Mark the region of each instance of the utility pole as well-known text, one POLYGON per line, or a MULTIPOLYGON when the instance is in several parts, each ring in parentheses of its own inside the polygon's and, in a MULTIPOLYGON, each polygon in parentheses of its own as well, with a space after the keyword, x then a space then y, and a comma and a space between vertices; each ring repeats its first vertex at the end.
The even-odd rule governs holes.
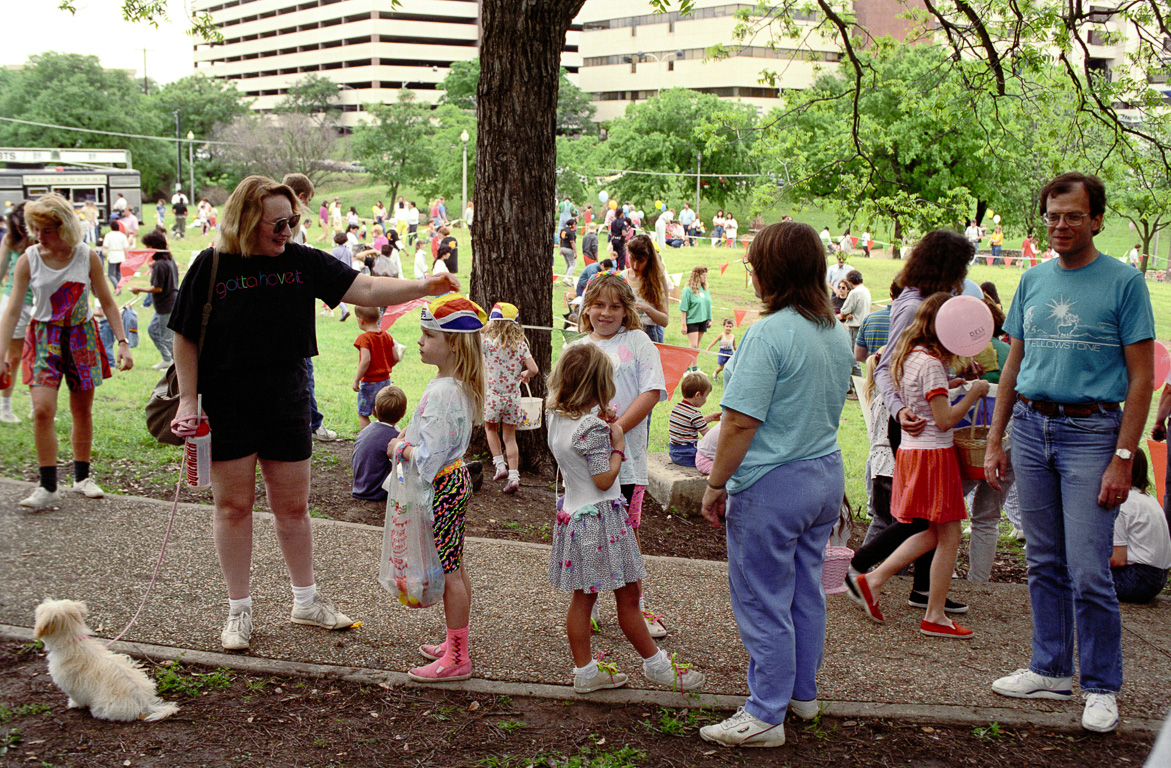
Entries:
POLYGON ((702 151, 697 151, 696 155, 697 159, 697 170, 696 191, 695 208, 694 213, 696 218, 698 219, 700 215, 700 201, 701 169, 702 151))
POLYGON ((143 79, 144 95, 149 96, 149 83, 147 75, 147 52, 153 52, 153 49, 140 48, 135 50, 139 50, 143 52, 143 79))
POLYGON ((177 191, 181 191, 182 173, 182 146, 180 130, 180 110, 176 109, 173 113, 175 117, 175 132, 177 156, 177 170, 176 183, 177 191))

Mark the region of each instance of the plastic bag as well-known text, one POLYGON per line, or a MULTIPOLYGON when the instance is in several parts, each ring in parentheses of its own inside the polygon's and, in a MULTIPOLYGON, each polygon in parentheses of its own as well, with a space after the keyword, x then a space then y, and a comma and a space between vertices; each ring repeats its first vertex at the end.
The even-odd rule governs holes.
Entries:
POLYGON ((388 493, 380 567, 378 581, 405 606, 416 608, 430 607, 440 601, 444 593, 445 576, 435 545, 433 527, 433 485, 421 479, 413 459, 404 464, 395 459, 388 477, 382 486, 388 493))

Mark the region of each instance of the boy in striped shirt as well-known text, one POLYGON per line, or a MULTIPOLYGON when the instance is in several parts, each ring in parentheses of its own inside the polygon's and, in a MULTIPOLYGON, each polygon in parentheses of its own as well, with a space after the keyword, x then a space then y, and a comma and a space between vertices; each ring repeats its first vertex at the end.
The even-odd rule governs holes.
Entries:
POLYGON ((705 404, 712 389, 712 383, 708 376, 701 371, 691 371, 684 375, 680 383, 682 400, 672 408, 669 420, 669 455, 673 463, 682 466, 694 467, 698 439, 708 431, 708 422, 720 420, 720 413, 714 413, 706 417, 698 410, 705 404))

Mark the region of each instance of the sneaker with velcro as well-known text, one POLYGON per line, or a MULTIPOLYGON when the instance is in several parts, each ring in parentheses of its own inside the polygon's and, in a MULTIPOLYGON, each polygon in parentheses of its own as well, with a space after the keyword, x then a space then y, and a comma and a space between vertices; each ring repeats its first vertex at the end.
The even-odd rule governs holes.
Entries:
POLYGON ((1020 669, 1010 675, 1000 678, 992 683, 992 690, 1000 695, 1016 698, 1029 698, 1063 700, 1069 699, 1072 694, 1072 677, 1052 677, 1044 676, 1027 669, 1020 669))
POLYGON ((703 740, 725 746, 754 747, 763 748, 784 746, 785 740, 783 724, 770 724, 762 721, 741 708, 732 716, 718 724, 705 726, 700 729, 700 735, 703 740))

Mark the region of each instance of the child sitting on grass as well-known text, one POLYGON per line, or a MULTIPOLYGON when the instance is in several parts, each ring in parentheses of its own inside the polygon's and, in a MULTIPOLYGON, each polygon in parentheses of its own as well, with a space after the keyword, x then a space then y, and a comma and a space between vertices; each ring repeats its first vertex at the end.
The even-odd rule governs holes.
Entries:
POLYGON ((352 460, 353 487, 351 495, 358 499, 385 501, 388 493, 382 486, 390 470, 388 447, 390 441, 399 436, 397 424, 404 416, 408 400, 403 390, 391 384, 380 390, 375 397, 373 414, 377 420, 363 428, 355 439, 352 460))
POLYGON ((371 423, 369 418, 374 408, 375 398, 379 391, 391 384, 390 378, 393 367, 398 360, 393 339, 389 333, 380 330, 381 313, 377 307, 357 306, 355 312, 361 333, 353 344, 359 351, 359 362, 352 385, 353 390, 357 393, 357 407, 360 424, 363 429, 371 423))
POLYGON ((669 455, 673 463, 681 466, 696 467, 696 456, 697 444, 701 436, 708 432, 708 422, 719 420, 721 414, 717 413, 705 417, 699 410, 706 402, 713 386, 708 376, 701 371, 690 371, 684 375, 680 383, 682 400, 672 408, 669 420, 669 455))

